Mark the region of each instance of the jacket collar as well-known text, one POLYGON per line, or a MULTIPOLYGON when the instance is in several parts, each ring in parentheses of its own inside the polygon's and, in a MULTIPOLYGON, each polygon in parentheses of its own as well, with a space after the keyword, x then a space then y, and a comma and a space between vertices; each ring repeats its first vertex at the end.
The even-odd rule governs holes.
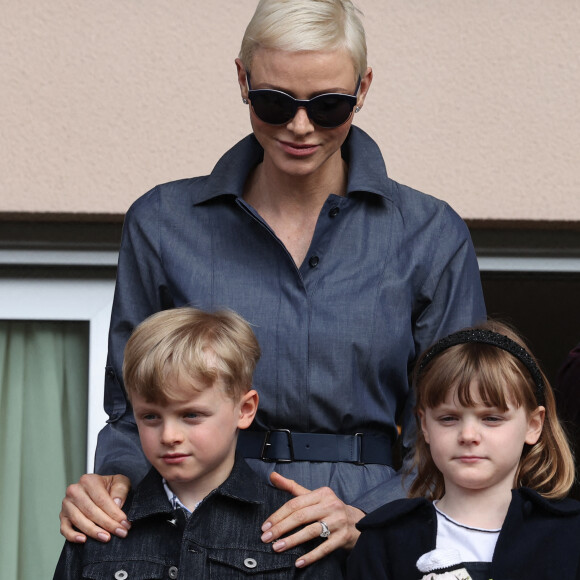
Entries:
MULTIPOLYGON (((530 488, 524 487, 512 490, 512 498, 509 509, 511 513, 521 513, 526 517, 535 512, 543 512, 562 517, 572 516, 580 514, 580 502, 572 499, 548 500, 530 488)), ((419 510, 435 511, 432 502, 424 498, 395 500, 364 517, 357 526, 360 530, 378 527, 389 524, 406 515, 419 510)))
POLYGON ((535 491, 529 488, 523 487, 512 491, 512 504, 519 505, 525 513, 534 510, 538 510, 559 516, 571 516, 580 514, 580 502, 569 498, 557 500, 550 500, 545 498, 535 491))
MULTIPOLYGON (((174 511, 163 487, 162 476, 153 467, 139 485, 135 489, 127 516, 130 522, 156 515, 161 514, 170 514, 174 511)), ((234 466, 230 475, 223 484, 209 494, 202 502, 215 495, 225 496, 244 503, 260 504, 264 502, 264 495, 262 486, 257 475, 248 465, 242 457, 236 456, 234 466)))
MULTIPOLYGON (((347 162, 349 166, 349 174, 347 186, 347 196, 357 192, 369 192, 388 199, 392 199, 391 190, 394 183, 388 178, 384 161, 378 146, 371 137, 358 127, 352 126, 348 135, 342 147, 342 156, 347 162)), ((225 195, 241 198, 245 183, 250 172, 263 158, 263 150, 252 133, 239 142, 231 149, 224 154, 215 166, 204 186, 194 200, 195 205, 225 195)))

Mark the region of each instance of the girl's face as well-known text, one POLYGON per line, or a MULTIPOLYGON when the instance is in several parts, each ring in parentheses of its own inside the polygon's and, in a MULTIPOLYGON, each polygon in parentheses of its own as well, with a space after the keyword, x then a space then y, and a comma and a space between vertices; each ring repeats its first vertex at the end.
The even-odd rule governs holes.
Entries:
MULTIPOLYGON (((273 89, 281 91, 303 101, 324 93, 342 93, 351 95, 355 93, 357 82, 353 61, 345 50, 291 52, 271 49, 258 49, 253 58, 250 81, 252 89, 273 89)), ((264 162, 285 176, 304 177, 315 174, 322 168, 336 168, 329 160, 341 162, 340 148, 348 135, 354 113, 340 126, 333 128, 321 128, 310 120, 304 108, 299 108, 293 118, 284 125, 271 125, 258 118, 250 105, 250 116, 254 134, 264 150, 264 162)), ((370 67, 361 80, 357 103, 361 108, 372 79, 372 73, 370 67)), ((238 79, 243 97, 248 98, 245 68, 237 58, 238 79)))
POLYGON ((544 407, 539 407, 528 415, 523 407, 516 408, 510 402, 506 411, 484 405, 478 395, 477 384, 474 380, 469 386, 477 404, 472 407, 463 407, 456 398, 456 389, 450 389, 444 402, 437 407, 419 411, 423 435, 430 448, 433 461, 444 477, 446 495, 453 490, 476 491, 496 489, 502 492, 510 492, 514 485, 514 480, 524 444, 534 445, 538 440, 543 426, 544 407))

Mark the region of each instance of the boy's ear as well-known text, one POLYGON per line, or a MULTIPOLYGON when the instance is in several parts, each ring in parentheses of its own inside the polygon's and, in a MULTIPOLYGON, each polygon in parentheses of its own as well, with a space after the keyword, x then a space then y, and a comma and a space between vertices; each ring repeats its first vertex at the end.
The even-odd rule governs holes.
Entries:
POLYGON ((238 429, 245 429, 250 426, 256 414, 259 401, 259 396, 256 390, 252 389, 241 397, 239 404, 239 410, 240 414, 238 424, 238 429))

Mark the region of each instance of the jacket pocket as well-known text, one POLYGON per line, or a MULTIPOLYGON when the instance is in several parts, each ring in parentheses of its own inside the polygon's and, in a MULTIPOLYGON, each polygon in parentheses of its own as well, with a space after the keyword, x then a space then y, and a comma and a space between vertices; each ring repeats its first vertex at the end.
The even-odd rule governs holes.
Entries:
POLYGON ((156 580, 165 578, 164 573, 169 567, 159 562, 145 561, 127 561, 120 560, 116 561, 109 561, 95 562, 88 564, 83 567, 83 579, 94 580, 156 580))
POLYGON ((296 553, 289 554, 236 549, 224 549, 220 550, 210 549, 207 554, 211 579, 225 580, 252 577, 263 577, 273 580, 292 577, 296 558, 296 553))

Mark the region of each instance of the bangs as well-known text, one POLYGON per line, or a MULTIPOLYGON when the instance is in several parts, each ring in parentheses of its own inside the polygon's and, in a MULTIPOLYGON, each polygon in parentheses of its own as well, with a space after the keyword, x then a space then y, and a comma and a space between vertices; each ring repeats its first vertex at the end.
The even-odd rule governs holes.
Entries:
POLYGON ((433 359, 425 369, 417 384, 417 408, 434 408, 444 403, 449 391, 455 390, 458 401, 462 406, 473 407, 480 403, 506 411, 510 405, 516 408, 523 406, 531 411, 537 406, 534 394, 530 387, 531 378, 527 370, 517 359, 510 354, 492 345, 464 343, 450 348, 433 359), (476 382, 476 389, 471 388, 476 382))

